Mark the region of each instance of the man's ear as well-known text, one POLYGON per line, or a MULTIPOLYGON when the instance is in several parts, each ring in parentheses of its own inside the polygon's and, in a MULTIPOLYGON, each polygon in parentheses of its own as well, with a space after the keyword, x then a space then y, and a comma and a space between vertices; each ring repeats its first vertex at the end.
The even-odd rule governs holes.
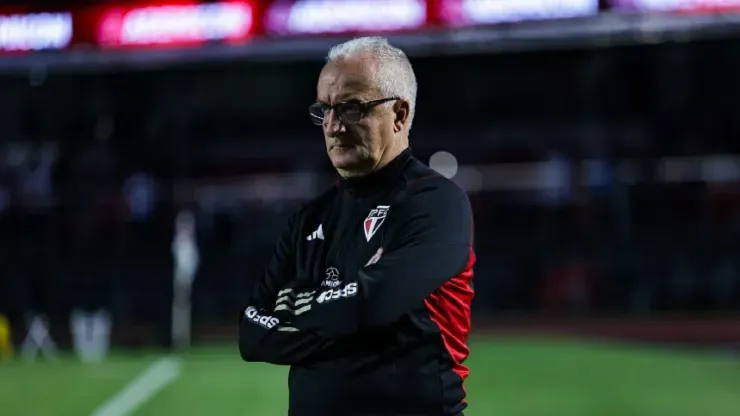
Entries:
POLYGON ((410 114, 410 105, 409 101, 404 99, 400 99, 395 102, 393 109, 395 114, 394 127, 394 132, 400 132, 407 124, 409 120, 410 114))

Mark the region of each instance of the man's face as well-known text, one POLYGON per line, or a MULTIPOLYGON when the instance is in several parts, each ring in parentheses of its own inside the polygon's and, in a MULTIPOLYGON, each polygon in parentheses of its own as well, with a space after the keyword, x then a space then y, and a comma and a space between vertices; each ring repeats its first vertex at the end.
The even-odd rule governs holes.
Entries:
MULTIPOLYGON (((384 153, 393 145, 396 131, 394 124, 396 117, 392 104, 384 104, 370 107, 365 115, 356 124, 347 124, 340 121, 335 110, 325 115, 323 127, 326 145, 329 158, 334 166, 342 176, 346 177, 363 175, 375 169, 381 161, 384 153)), ((384 98, 372 84, 372 72, 375 64, 371 58, 353 58, 329 62, 323 69, 320 75, 317 87, 317 98, 320 103, 328 105, 351 101, 364 102, 384 98)))

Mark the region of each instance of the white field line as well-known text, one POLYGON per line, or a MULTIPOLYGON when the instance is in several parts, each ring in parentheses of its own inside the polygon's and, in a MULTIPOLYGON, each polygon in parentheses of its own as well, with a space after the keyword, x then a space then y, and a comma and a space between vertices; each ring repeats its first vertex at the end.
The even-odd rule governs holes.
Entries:
POLYGON ((153 397, 161 390, 179 377, 181 372, 180 362, 173 358, 165 357, 159 359, 153 363, 127 385, 119 392, 104 403, 90 415, 93 416, 125 416, 131 414, 142 405, 153 397))

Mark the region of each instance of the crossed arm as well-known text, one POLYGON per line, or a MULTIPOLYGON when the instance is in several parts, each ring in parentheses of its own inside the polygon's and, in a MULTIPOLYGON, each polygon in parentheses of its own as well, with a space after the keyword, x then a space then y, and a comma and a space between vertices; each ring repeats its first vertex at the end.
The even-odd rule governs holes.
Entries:
POLYGON ((404 314, 422 306, 425 298, 466 267, 472 245, 472 215, 467 197, 462 190, 450 183, 428 180, 416 185, 407 199, 398 206, 389 245, 380 260, 355 272, 355 276, 345 276, 346 286, 327 292, 314 288, 310 300, 310 312, 296 316, 295 322, 286 322, 274 306, 281 290, 290 284, 295 270, 293 230, 295 218, 291 219, 279 241, 272 260, 256 287, 251 303, 244 311, 240 325, 240 354, 245 361, 259 361, 285 365, 289 365, 319 360, 330 350, 337 347, 343 338, 370 328, 381 328, 397 322, 404 314), (343 317, 342 325, 335 325, 337 316, 343 317))

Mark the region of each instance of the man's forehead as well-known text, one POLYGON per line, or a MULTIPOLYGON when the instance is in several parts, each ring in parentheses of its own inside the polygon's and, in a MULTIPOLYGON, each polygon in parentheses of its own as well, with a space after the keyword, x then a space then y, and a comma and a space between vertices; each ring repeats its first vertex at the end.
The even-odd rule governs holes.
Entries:
POLYGON ((317 87, 317 94, 319 99, 324 101, 341 100, 346 96, 369 93, 373 90, 372 75, 374 68, 374 64, 370 59, 363 57, 358 58, 340 59, 339 60, 328 62, 323 69, 319 77, 317 87))

